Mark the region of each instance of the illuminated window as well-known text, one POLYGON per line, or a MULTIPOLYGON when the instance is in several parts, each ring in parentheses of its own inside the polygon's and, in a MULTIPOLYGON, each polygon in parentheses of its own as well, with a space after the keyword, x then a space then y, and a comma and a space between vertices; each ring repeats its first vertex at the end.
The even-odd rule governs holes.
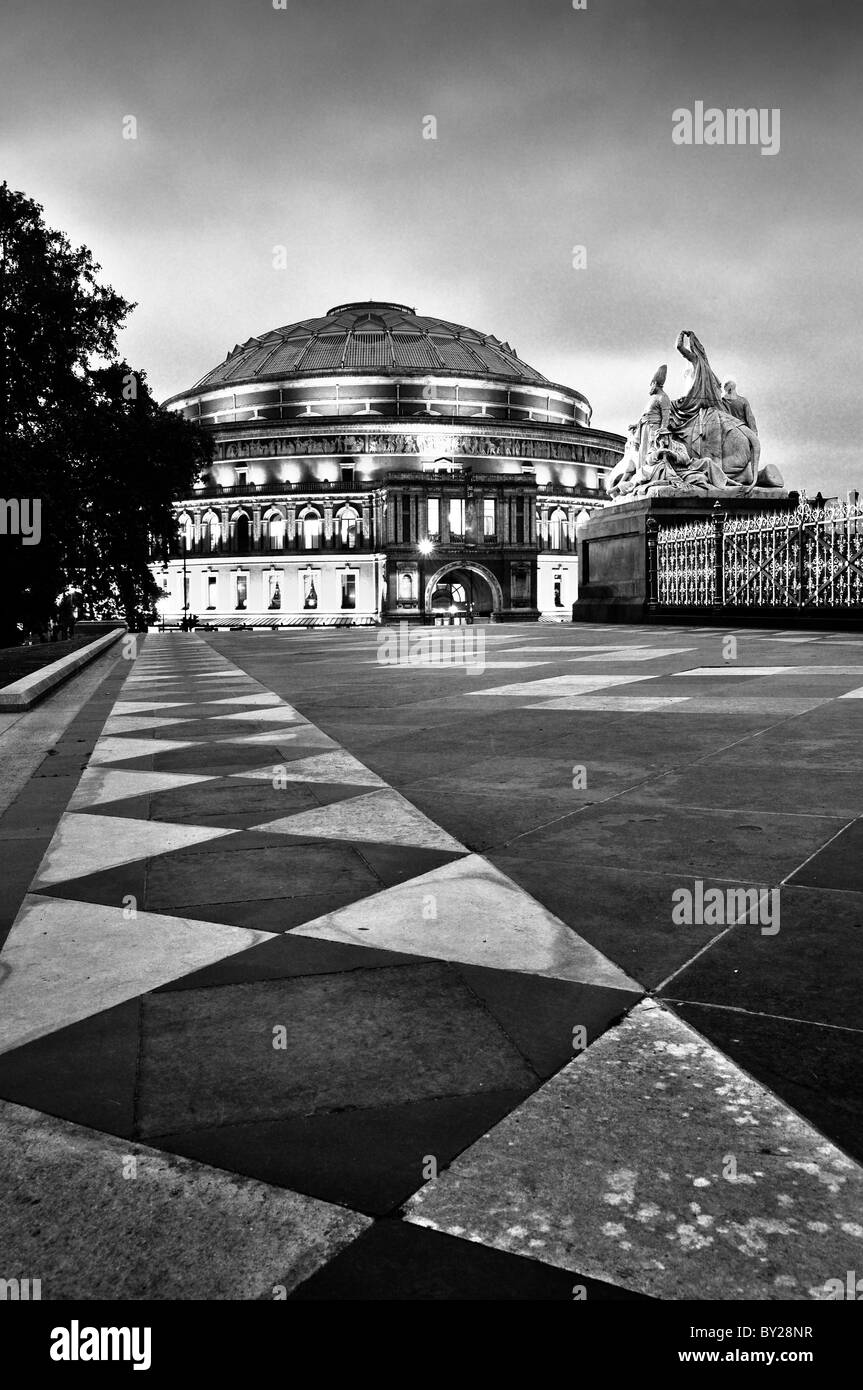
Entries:
POLYGON ((304 550, 319 550, 321 545, 321 515, 312 509, 306 509, 301 518, 301 522, 304 550))
POLYGON ((282 604, 281 600, 280 575, 277 571, 272 571, 267 575, 268 585, 268 606, 269 610, 277 610, 281 609, 282 604))
POLYGON ((350 506, 344 506, 336 515, 336 531, 337 541, 341 548, 352 549, 356 547, 359 522, 359 516, 355 509, 350 506))
POLYGON ((220 549, 221 533, 221 524, 218 516, 215 512, 211 511, 204 515, 202 522, 202 546, 205 551, 216 552, 220 549))
POLYGON ((465 531, 465 503, 463 498, 450 498, 449 503, 449 530, 452 538, 463 538, 465 531))
POLYGON ((243 611, 247 608, 248 578, 245 574, 239 574, 235 576, 236 592, 236 598, 235 607, 237 611, 243 611))
POLYGON ((284 549, 285 531, 285 520, 283 514, 274 508, 264 516, 264 536, 266 548, 272 551, 280 551, 284 549))
POLYGON ((551 515, 549 526, 549 537, 550 547, 554 550, 562 550, 567 548, 568 536, 567 517, 562 508, 557 507, 551 515))
POLYGON ((217 576, 214 574, 208 574, 206 580, 206 608, 211 611, 216 610, 217 584, 217 576))
POLYGON ((341 606, 343 610, 356 608, 356 574, 348 572, 342 575, 342 587, 341 606))
POLYGON ((440 532, 440 503, 438 498, 430 498, 428 501, 428 536, 435 539, 439 538, 440 532))
POLYGON ((495 502, 493 498, 485 498, 483 504, 483 534, 487 537, 496 535, 495 510, 495 502))

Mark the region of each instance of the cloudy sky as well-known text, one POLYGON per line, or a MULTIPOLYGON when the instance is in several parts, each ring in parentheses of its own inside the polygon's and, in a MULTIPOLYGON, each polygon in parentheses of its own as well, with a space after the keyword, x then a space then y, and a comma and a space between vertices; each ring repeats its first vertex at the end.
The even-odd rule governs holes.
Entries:
POLYGON ((655 366, 667 360, 671 395, 683 389, 676 333, 693 328, 722 378, 733 374, 757 413, 765 461, 777 462, 791 485, 832 494, 863 485, 857 411, 863 380, 863 318, 860 287, 863 12, 856 3, 789 0, 590 0, 581 11, 565 0, 292 0, 140 0, 4 0, 0 20, 0 174, 45 207, 46 220, 91 248, 109 283, 138 303, 120 345, 162 398, 193 383, 238 341, 353 299, 389 299, 496 334, 547 375, 587 393, 597 426, 622 430, 639 413, 655 366), (752 107, 780 113, 778 154, 762 155, 758 146, 678 145, 672 141, 672 112, 700 101, 708 108, 752 107), (273 247, 285 246, 287 268, 273 269, 273 247), (137 121, 137 140, 122 138, 127 116, 137 121), (586 268, 573 267, 575 246, 586 247, 586 268), (432 115, 437 139, 422 138, 432 115))

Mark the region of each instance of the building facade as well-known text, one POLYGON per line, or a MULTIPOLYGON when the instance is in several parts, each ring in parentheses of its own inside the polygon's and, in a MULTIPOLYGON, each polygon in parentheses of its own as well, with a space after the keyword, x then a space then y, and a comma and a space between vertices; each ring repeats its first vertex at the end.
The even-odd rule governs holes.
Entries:
POLYGON ((366 301, 336 307, 320 318, 287 326, 237 346, 191 390, 171 398, 165 405, 213 430, 215 455, 209 475, 177 505, 178 537, 168 561, 154 570, 163 593, 159 614, 170 623, 190 613, 215 626, 269 626, 488 618, 495 621, 568 618, 577 593, 576 523, 581 515, 605 501, 604 477, 623 452, 623 438, 590 427, 591 405, 578 391, 554 384, 519 359, 509 345, 475 330, 421 315, 406 306, 366 301))

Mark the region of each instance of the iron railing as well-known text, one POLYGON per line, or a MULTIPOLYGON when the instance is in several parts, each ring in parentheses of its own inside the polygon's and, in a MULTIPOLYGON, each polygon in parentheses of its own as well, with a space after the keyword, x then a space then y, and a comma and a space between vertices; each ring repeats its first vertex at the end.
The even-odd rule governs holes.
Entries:
POLYGON ((653 609, 809 610, 824 611, 855 610, 863 614, 863 505, 854 493, 847 501, 835 500, 822 503, 801 497, 796 504, 771 506, 752 513, 729 514, 718 503, 710 517, 682 522, 648 520, 648 605, 653 609))

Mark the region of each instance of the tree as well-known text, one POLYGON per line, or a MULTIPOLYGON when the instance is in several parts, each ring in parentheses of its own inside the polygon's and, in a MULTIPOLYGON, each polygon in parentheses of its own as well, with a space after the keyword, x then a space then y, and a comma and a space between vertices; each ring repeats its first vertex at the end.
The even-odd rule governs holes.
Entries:
POLYGON ((46 228, 38 204, 0 184, 0 498, 35 499, 40 503, 41 534, 38 544, 26 544, 23 536, 0 536, 0 580, 4 588, 0 611, 0 643, 19 640, 22 628, 47 623, 59 594, 71 587, 84 593, 89 606, 115 605, 133 627, 152 606, 157 590, 149 569, 151 543, 173 532, 171 497, 188 490, 212 455, 208 433, 157 405, 147 388, 145 375, 117 358, 116 336, 134 305, 98 280, 99 267, 86 247, 73 248, 63 233, 46 228))

